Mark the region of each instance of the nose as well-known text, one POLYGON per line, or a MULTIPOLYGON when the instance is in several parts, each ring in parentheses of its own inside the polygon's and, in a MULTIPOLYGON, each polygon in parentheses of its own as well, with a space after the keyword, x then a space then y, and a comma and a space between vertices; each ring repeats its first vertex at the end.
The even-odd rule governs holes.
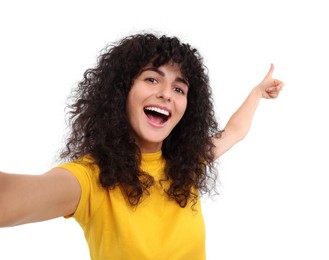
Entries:
POLYGON ((167 86, 162 86, 159 90, 157 94, 157 97, 169 102, 172 101, 172 89, 170 85, 165 85, 167 86))

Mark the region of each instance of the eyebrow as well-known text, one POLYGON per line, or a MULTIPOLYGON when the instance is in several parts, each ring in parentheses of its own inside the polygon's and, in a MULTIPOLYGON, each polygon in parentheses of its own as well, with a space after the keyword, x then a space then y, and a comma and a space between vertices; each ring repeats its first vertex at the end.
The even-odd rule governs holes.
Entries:
MULTIPOLYGON (((165 73, 157 68, 155 67, 147 67, 149 68, 145 68, 141 70, 140 74, 146 71, 153 71, 157 73, 163 77, 165 76, 165 73)), ((180 82, 184 84, 188 87, 189 87, 189 84, 187 80, 181 77, 176 77, 175 81, 180 82)))

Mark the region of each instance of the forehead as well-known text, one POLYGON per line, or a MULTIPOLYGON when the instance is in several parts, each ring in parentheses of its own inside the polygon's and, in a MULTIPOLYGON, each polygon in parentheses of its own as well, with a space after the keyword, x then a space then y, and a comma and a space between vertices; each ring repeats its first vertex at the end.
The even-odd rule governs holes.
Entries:
POLYGON ((155 67, 152 62, 146 66, 140 71, 139 75, 143 74, 145 72, 153 72, 163 77, 166 77, 173 78, 175 81, 183 83, 188 86, 189 86, 189 83, 185 76, 182 74, 180 65, 176 63, 170 62, 171 63, 166 63, 158 67, 155 67))
POLYGON ((166 73, 167 72, 175 74, 180 77, 184 77, 183 76, 180 65, 176 63, 172 62, 169 62, 164 64, 157 67, 151 62, 150 63, 146 65, 146 66, 142 68, 140 73, 144 72, 145 71, 153 71, 151 70, 157 71, 161 71, 166 73))
POLYGON ((179 64, 172 62, 174 61, 170 61, 166 63, 159 67, 164 67, 164 66, 170 70, 176 72, 181 73, 181 68, 179 64))

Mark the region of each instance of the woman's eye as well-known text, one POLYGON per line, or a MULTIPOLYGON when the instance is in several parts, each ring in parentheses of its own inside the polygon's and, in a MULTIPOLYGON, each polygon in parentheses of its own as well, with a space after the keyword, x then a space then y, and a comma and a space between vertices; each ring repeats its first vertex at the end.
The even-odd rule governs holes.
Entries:
POLYGON ((147 81, 154 84, 157 83, 157 80, 153 78, 146 78, 146 82, 147 81))
POLYGON ((173 88, 175 92, 177 92, 181 94, 184 94, 184 92, 181 88, 175 87, 173 88))

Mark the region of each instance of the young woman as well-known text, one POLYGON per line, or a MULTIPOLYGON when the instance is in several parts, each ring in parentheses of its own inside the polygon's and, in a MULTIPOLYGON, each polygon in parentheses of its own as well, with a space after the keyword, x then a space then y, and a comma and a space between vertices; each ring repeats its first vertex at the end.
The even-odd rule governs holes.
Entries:
POLYGON ((215 160, 246 136, 250 127, 254 113, 261 98, 277 98, 284 84, 280 80, 272 78, 273 64, 263 80, 254 88, 241 106, 231 117, 224 129, 220 130, 215 118, 208 78, 202 59, 197 50, 173 37, 162 36, 158 37, 152 34, 138 34, 124 38, 119 42, 104 49, 95 68, 86 71, 83 79, 73 93, 74 101, 70 106, 71 131, 65 148, 61 154, 64 163, 42 175, 21 175, 0 173, 0 226, 11 226, 46 220, 62 216, 75 218, 84 231, 92 259, 205 259, 205 241, 204 226, 199 197, 212 189, 216 175, 215 160))

